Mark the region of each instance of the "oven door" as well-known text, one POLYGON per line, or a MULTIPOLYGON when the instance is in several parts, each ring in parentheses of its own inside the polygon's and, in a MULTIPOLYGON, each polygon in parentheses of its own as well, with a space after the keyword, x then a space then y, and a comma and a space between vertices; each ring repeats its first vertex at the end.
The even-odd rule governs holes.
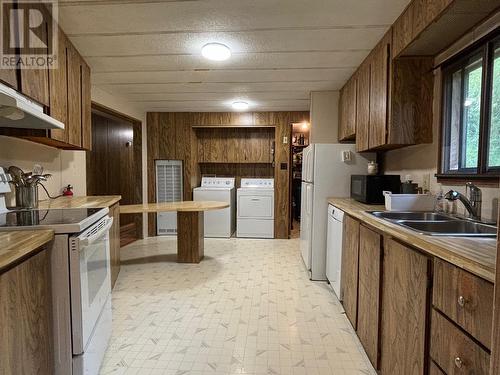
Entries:
POLYGON ((107 299, 111 292, 110 271, 109 231, 114 219, 106 216, 80 234, 70 238, 71 305, 73 348, 73 354, 78 355, 84 353, 107 299))

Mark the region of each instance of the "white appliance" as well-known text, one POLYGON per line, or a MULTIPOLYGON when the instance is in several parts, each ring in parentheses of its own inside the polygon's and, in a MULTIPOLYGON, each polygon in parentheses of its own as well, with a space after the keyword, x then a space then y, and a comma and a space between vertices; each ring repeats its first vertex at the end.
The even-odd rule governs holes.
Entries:
POLYGON ((303 154, 301 197, 301 219, 300 246, 302 257, 312 280, 326 280, 326 247, 327 225, 327 197, 350 197, 350 174, 362 174, 367 173, 368 162, 375 160, 375 154, 361 154, 355 153, 355 145, 345 144, 312 144, 304 149, 303 154))
POLYGON ((340 301, 342 300, 341 292, 341 266, 342 258, 343 224, 344 212, 331 205, 328 205, 328 219, 327 242, 326 265, 326 277, 335 293, 340 301))
MULTIPOLYGON (((156 180, 156 203, 171 202, 183 201, 183 175, 182 160, 155 160, 156 180)), ((177 216, 175 212, 159 212, 157 215, 157 235, 177 235, 177 216)))
POLYGON ((213 237, 230 238, 235 230, 235 177, 224 177, 220 178, 214 177, 202 177, 201 186, 193 189, 193 201, 216 201, 229 203, 229 207, 220 210, 208 211, 204 213, 204 237, 213 237))
POLYGON ((11 88, 3 84, 0 84, 0 127, 26 128, 33 129, 64 129, 63 123, 45 114, 43 106, 28 98, 11 88))
POLYGON ((243 178, 241 181, 241 186, 237 191, 237 237, 262 238, 274 238, 274 179, 264 178, 243 178))
POLYGON ((70 266, 71 317, 73 352, 73 375, 80 374, 98 374, 111 334, 112 324, 111 301, 110 263, 109 242, 109 231, 112 225, 113 218, 106 216, 80 234, 69 237, 70 254, 69 258, 70 266))
POLYGON ((3 194, 10 191, 5 174, 0 167, 0 231, 44 229, 52 229, 55 233, 54 239, 49 245, 51 269, 54 365, 53 375, 97 375, 99 371, 111 334, 112 326, 109 231, 114 219, 107 216, 109 209, 105 208, 9 210, 5 209, 3 194))

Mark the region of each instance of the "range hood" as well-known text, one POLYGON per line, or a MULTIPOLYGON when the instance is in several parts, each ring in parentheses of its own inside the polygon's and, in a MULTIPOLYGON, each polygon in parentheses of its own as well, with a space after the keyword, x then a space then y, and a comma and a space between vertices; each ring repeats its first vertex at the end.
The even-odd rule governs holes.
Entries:
POLYGON ((61 122, 49 116, 43 112, 43 106, 22 95, 6 85, 0 84, 0 127, 22 128, 33 129, 64 129, 64 124, 61 122))

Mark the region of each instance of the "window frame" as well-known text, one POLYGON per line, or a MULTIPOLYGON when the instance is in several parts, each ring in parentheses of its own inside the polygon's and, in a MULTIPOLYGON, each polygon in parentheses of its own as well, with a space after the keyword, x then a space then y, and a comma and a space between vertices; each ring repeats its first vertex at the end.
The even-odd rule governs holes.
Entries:
MULTIPOLYGON (((442 113, 440 124, 439 161, 437 177, 444 179, 464 179, 497 180, 500 175, 500 166, 488 167, 490 124, 493 84, 494 50, 500 47, 500 30, 496 30, 465 49, 458 54, 442 64, 441 71, 441 78, 442 92, 440 109, 442 113), (456 170, 449 170, 450 148, 452 89, 453 73, 460 69, 465 69, 476 56, 482 58, 481 100, 479 114, 478 163, 477 168, 460 168, 456 170)), ((461 106, 460 117, 460 132, 459 159, 463 157, 462 150, 464 141, 462 135, 463 119, 463 106, 461 106)), ((463 103, 464 87, 464 75, 462 71, 461 80, 460 103, 463 103)))

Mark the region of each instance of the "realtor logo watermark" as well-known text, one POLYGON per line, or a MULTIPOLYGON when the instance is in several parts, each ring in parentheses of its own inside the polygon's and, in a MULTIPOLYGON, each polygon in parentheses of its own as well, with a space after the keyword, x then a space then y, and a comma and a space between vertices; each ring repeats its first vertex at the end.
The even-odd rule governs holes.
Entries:
POLYGON ((13 1, 0 0, 1 17, 0 28, 2 34, 0 40, 0 69, 52 69, 57 68, 58 62, 57 54, 58 50, 57 27, 57 1, 25 1, 21 0, 13 1))

